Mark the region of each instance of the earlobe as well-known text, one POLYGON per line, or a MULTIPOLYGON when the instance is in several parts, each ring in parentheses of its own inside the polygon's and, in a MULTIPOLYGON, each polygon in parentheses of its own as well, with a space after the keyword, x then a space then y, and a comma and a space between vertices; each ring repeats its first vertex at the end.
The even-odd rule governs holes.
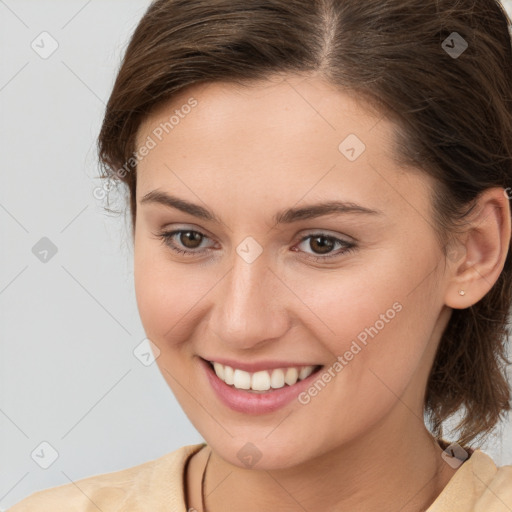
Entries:
POLYGON ((495 187, 484 191, 480 196, 474 210, 470 215, 463 245, 451 253, 459 257, 448 258, 452 264, 453 270, 453 276, 446 291, 445 304, 455 309, 465 309, 476 303, 486 295, 496 282, 503 269, 510 246, 511 236, 511 221, 510 202, 503 188, 495 187), (465 256, 460 258, 465 251, 465 256))

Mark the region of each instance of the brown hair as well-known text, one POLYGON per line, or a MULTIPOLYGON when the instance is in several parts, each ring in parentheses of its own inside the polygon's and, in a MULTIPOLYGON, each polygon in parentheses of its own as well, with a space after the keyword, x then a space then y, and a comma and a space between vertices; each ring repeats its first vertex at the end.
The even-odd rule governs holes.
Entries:
MULTIPOLYGON (((492 187, 512 188, 512 51, 507 14, 495 0, 270 0, 157 0, 150 5, 131 38, 110 97, 98 141, 99 156, 105 179, 113 176, 128 185, 133 237, 136 217, 136 175, 135 141, 139 125, 153 110, 191 84, 224 80, 244 85, 280 73, 314 73, 347 92, 353 92, 396 123, 396 162, 426 173, 436 179, 431 202, 434 229, 445 257, 449 257, 448 245, 468 217, 480 193, 492 187), (468 46, 460 56, 449 49, 463 49, 464 41, 468 46)), ((509 250, 503 271, 490 291, 479 302, 464 310, 455 309, 441 340, 428 381, 424 409, 435 437, 443 436, 442 423, 456 412, 463 412, 458 442, 463 445, 480 435, 487 436, 510 407, 510 390, 506 376, 507 323, 511 305, 512 275, 512 254, 509 250)))

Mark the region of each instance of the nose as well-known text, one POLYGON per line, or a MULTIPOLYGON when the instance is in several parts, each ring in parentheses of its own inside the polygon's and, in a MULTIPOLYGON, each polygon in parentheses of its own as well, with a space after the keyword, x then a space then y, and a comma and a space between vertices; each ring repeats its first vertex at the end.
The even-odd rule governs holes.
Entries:
POLYGON ((218 286, 214 304, 210 317, 210 326, 213 332, 222 339, 224 346, 228 346, 231 351, 252 349, 284 336, 290 325, 290 317, 288 309, 291 293, 269 265, 263 254, 250 264, 235 252, 233 259, 233 264, 231 269, 218 286))

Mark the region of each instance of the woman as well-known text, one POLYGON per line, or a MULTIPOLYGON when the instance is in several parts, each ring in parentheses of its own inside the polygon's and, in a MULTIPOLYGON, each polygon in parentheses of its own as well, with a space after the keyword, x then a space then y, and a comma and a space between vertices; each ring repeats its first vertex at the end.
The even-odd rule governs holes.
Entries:
POLYGON ((264 511, 512 511, 512 466, 499 467, 477 446, 509 411, 510 391, 505 372, 508 316, 511 304, 512 91, 512 49, 506 14, 496 1, 350 0, 157 0, 150 6, 131 39, 109 101, 99 139, 99 153, 106 177, 126 183, 132 222, 135 284, 139 313, 161 371, 184 410, 206 442, 184 447, 141 465, 37 492, 14 506, 13 512, 52 510, 253 512, 264 511), (457 439, 443 438, 443 423, 458 411, 461 415, 457 439))

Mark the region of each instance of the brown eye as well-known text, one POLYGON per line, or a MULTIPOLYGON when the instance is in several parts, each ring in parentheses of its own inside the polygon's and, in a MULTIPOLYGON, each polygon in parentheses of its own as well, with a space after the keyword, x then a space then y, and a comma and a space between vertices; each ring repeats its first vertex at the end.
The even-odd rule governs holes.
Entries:
POLYGON ((209 239, 208 236, 195 230, 184 230, 178 230, 167 232, 166 231, 156 234, 156 237, 161 239, 165 245, 175 253, 188 256, 197 256, 205 253, 212 249, 209 247, 200 246, 204 241, 209 239))
MULTIPOLYGON (((346 241, 333 236, 329 236, 323 233, 318 233, 303 237, 300 241, 299 246, 303 244, 306 246, 299 250, 304 253, 305 253, 305 258, 314 260, 316 262, 326 261, 330 258, 340 257, 356 249, 356 243, 350 241, 346 241), (336 247, 340 247, 337 251, 333 251, 336 247)), ((294 251, 298 251, 298 249, 293 248, 294 251)))
POLYGON ((322 235, 311 237, 310 242, 310 246, 315 252, 320 254, 324 254, 328 253, 333 250, 334 246, 336 245, 332 238, 327 237, 322 235))
POLYGON ((194 231, 182 231, 179 235, 179 241, 185 248, 190 249, 197 249, 200 245, 204 236, 198 232, 194 231))

